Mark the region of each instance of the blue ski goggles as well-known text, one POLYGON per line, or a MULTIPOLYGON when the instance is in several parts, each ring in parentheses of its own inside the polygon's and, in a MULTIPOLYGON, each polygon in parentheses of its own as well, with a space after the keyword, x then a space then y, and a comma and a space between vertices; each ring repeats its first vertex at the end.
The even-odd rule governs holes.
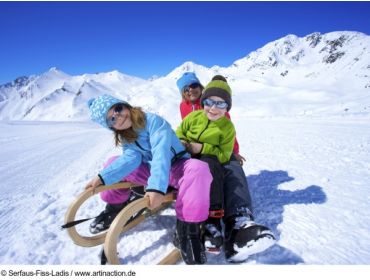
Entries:
POLYGON ((217 108, 222 109, 227 109, 228 105, 227 102, 223 101, 215 101, 210 99, 206 99, 204 100, 203 101, 203 106, 211 107, 215 105, 217 108))

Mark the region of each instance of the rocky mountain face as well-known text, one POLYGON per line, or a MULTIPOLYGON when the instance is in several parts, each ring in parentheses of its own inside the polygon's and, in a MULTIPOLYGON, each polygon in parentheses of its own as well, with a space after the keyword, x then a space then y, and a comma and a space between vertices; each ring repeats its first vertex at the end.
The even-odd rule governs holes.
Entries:
MULTIPOLYGON (((332 78, 340 79, 342 75, 358 76, 368 78, 370 66, 370 37, 364 34, 357 32, 333 32, 325 34, 314 33, 300 39, 294 35, 290 35, 268 44, 245 57, 237 61, 229 68, 229 72, 235 76, 241 76, 237 73, 264 76, 271 75, 274 79, 276 75, 287 78, 293 74, 298 75, 300 79, 322 76, 326 79, 330 72, 332 78)), ((367 82, 361 86, 366 86, 367 82)), ((295 75, 294 79, 298 78, 295 75)))

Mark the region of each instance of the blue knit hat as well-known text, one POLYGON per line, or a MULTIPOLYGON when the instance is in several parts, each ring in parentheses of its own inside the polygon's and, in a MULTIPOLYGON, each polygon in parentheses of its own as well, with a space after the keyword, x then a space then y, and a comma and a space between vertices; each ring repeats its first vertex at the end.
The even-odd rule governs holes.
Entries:
POLYGON ((128 108, 132 108, 131 105, 126 102, 122 100, 120 100, 109 95, 103 95, 96 98, 93 98, 88 101, 88 105, 90 112, 90 116, 91 120, 109 129, 113 129, 107 126, 107 115, 109 110, 116 104, 122 104, 128 108))
POLYGON ((202 85, 201 84, 199 80, 194 72, 185 72, 177 81, 177 86, 181 94, 183 91, 183 90, 185 87, 195 83, 202 85))

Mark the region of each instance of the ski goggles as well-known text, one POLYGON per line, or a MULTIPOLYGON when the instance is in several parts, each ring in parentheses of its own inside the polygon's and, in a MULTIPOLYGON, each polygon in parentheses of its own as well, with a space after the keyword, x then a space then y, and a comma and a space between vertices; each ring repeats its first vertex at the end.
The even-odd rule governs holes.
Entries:
POLYGON ((120 114, 123 110, 126 107, 122 104, 118 104, 113 107, 113 113, 111 117, 107 117, 107 120, 106 120, 108 127, 112 128, 115 124, 117 120, 116 114, 120 114))
POLYGON ((185 92, 189 92, 191 90, 189 89, 194 89, 200 86, 200 84, 198 83, 195 83, 191 84, 185 87, 184 90, 185 92))
POLYGON ((211 107, 215 105, 218 109, 226 109, 228 106, 227 102, 223 101, 215 101, 211 99, 207 99, 203 100, 203 106, 211 107))

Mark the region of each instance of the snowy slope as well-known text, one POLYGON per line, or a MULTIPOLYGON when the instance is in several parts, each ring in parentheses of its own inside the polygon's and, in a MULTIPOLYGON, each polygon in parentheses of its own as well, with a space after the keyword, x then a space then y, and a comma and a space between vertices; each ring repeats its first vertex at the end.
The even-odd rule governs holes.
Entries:
MULTIPOLYGON (((278 239, 278 244, 265 252, 250 258, 246 264, 370 264, 370 216, 368 212, 370 169, 368 157, 370 150, 370 124, 360 121, 291 120, 261 120, 242 118, 235 121, 242 150, 248 161, 244 167, 253 197, 256 220, 271 227, 278 239)), ((108 157, 119 152, 113 148, 110 132, 88 123, 2 122, 0 141, 1 176, 0 221, 0 264, 99 264, 100 247, 86 248, 75 246, 65 231, 60 231, 67 207, 83 189, 85 183, 100 170, 102 162, 108 157)), ((159 217, 151 218, 120 239, 118 250, 123 264, 152 264, 173 247, 170 243, 175 221, 174 210, 168 209, 159 217)), ((86 203, 78 215, 82 217, 94 216, 100 212, 103 206, 101 201, 96 197, 86 203)), ((209 256, 209 264, 226 264, 222 254, 218 256, 209 256)), ((77 229, 82 232, 87 232, 88 222, 77 229)))

